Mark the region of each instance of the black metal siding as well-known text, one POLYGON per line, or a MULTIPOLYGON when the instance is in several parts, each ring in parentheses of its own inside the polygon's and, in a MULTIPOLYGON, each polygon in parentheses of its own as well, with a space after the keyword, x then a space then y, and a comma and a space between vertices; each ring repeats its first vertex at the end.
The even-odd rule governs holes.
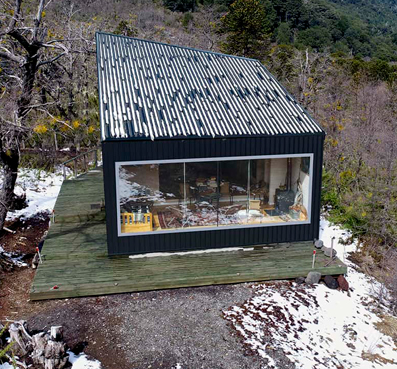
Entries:
POLYGON ((320 213, 321 177, 322 167, 324 134, 311 135, 210 139, 190 139, 182 140, 170 139, 150 141, 146 140, 122 141, 122 140, 102 142, 104 164, 103 165, 107 224, 108 251, 109 255, 129 254, 214 248, 311 240, 318 238, 320 213), (255 227, 255 228, 229 229, 174 233, 155 233, 151 235, 117 237, 117 206, 115 184, 115 162, 122 161, 155 160, 198 158, 243 156, 289 154, 298 154, 300 153, 314 153, 313 170, 311 218, 311 224, 255 227))

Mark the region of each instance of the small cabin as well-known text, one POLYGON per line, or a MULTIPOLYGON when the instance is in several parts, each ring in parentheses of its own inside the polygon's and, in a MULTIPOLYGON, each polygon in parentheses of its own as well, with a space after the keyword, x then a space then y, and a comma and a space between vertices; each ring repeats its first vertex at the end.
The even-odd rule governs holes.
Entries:
POLYGON ((314 240, 319 234, 321 179, 323 153, 324 131, 258 60, 109 34, 100 32, 96 34, 100 116, 108 248, 108 255, 114 255, 249 246, 314 240))

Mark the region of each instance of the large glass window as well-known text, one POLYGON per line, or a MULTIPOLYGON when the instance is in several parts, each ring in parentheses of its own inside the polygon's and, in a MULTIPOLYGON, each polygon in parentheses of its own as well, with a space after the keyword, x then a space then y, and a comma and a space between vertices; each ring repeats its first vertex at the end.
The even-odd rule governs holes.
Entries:
POLYGON ((284 224, 309 221, 311 193, 310 163, 311 155, 301 156, 239 159, 195 160, 167 163, 116 163, 119 222, 119 234, 134 234, 164 231, 197 230, 205 228, 216 228, 284 224))

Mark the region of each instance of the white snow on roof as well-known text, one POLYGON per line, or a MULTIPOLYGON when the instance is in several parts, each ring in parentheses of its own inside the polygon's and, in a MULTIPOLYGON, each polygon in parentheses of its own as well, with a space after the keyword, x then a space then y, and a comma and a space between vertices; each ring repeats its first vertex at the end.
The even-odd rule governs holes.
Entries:
POLYGON ((120 36, 102 33, 97 33, 97 52, 100 113, 102 138, 135 138, 140 137, 154 139, 164 137, 217 137, 251 135, 310 134, 322 132, 321 128, 299 105, 295 100, 275 79, 260 62, 256 60, 120 36))

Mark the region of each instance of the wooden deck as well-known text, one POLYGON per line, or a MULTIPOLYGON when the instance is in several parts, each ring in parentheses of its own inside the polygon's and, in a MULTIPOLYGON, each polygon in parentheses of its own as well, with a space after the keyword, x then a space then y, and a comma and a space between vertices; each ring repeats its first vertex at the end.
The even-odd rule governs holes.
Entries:
MULTIPOLYGON (((105 217, 104 211, 98 208, 103 200, 103 179, 101 170, 96 170, 81 176, 74 180, 65 181, 62 187, 55 207, 56 221, 51 227, 42 252, 44 263, 39 265, 30 293, 31 300, 77 297, 184 287, 271 280, 276 279, 288 279, 306 275, 311 270, 313 245, 309 242, 277 245, 273 247, 264 247, 246 248, 242 250, 193 254, 192 253, 140 258, 107 257, 105 217)), ((334 261, 330 266, 324 266, 330 261, 319 252, 315 269, 325 275, 337 275, 346 273, 346 266, 339 260, 334 261)))

